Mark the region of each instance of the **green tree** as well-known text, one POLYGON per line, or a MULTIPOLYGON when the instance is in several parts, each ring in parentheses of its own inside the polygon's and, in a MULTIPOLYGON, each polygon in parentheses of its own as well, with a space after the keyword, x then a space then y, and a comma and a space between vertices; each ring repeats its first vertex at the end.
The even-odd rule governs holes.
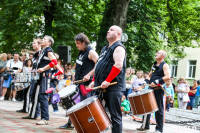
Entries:
POLYGON ((77 54, 77 50, 74 44, 74 36, 80 32, 84 32, 85 34, 89 36, 91 41, 95 41, 96 37, 95 33, 99 30, 99 24, 102 17, 102 13, 104 9, 104 2, 100 0, 84 0, 86 1, 78 0, 74 1, 68 0, 59 0, 61 1, 53 0, 27 0, 17 1, 5 0, 0 2, 0 19, 3 21, 0 21, 0 29, 1 34, 0 39, 1 44, 0 50, 6 52, 20 51, 22 49, 27 48, 31 48, 31 43, 33 38, 40 37, 47 34, 52 36, 55 40, 54 50, 57 51, 57 46, 62 45, 68 45, 72 46, 72 54, 75 59, 77 54), (7 48, 9 45, 9 49, 7 48))
POLYGON ((181 58, 185 55, 183 51, 184 47, 192 46, 191 41, 194 40, 198 40, 199 36, 198 32, 200 28, 199 25, 199 2, 196 0, 189 1, 191 0, 164 0, 160 1, 156 0, 145 0, 143 1, 140 0, 136 1, 131 1, 129 5, 127 24, 128 28, 125 30, 128 34, 129 38, 128 42, 125 45, 127 49, 128 61, 128 66, 131 66, 139 70, 150 71, 151 66, 154 61, 156 51, 160 49, 165 49, 169 55, 167 59, 168 64, 172 57, 181 58))

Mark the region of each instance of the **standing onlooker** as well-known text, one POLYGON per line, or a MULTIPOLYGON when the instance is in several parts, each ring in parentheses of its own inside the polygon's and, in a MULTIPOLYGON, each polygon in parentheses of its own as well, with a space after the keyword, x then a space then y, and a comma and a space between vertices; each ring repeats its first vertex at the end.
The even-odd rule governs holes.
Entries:
POLYGON ((172 77, 170 77, 171 83, 174 89, 174 93, 175 91, 176 84, 175 86, 174 82, 174 78, 172 77))
POLYGON ((172 102, 174 98, 174 89, 172 83, 171 85, 171 80, 167 80, 169 81, 165 81, 167 82, 165 83, 163 88, 164 88, 169 95, 166 94, 166 110, 169 111, 169 108, 172 107, 173 107, 173 103, 172 102))
POLYGON ((13 58, 11 53, 7 53, 7 59, 8 61, 12 59, 13 58))
POLYGON ((193 107, 193 108, 197 108, 200 104, 200 80, 198 80, 197 83, 198 85, 197 90, 195 96, 195 103, 193 107))
POLYGON ((134 93, 134 91, 138 91, 137 88, 143 84, 144 84, 144 82, 143 71, 137 71, 136 75, 137 77, 133 79, 132 87, 133 91, 134 93))
MULTIPOLYGON (((72 68, 72 67, 71 63, 66 63, 64 69, 64 79, 67 79, 67 74, 70 73, 72 74, 73 73, 72 68)), ((73 76, 74 78, 74 75, 73 76)))
POLYGON ((125 74, 126 78, 126 91, 125 89, 124 94, 126 98, 127 100, 128 98, 127 97, 131 92, 131 84, 133 81, 133 76, 131 70, 131 68, 127 68, 126 71, 126 76, 125 74))
MULTIPOLYGON (((23 65, 21 61, 19 61, 19 54, 17 53, 15 53, 13 59, 9 60, 7 63, 7 70, 13 70, 15 74, 20 73, 22 70, 23 65)), ((7 91, 7 89, 11 84, 12 79, 11 74, 8 79, 9 80, 4 80, 3 87, 3 93, 1 98, 0 99, 0 100, 4 100, 4 97, 7 91)), ((16 101, 15 96, 16 96, 16 92, 15 88, 11 88, 12 92, 12 94, 10 93, 9 99, 10 97, 11 99, 11 95, 13 94, 12 99, 12 101, 16 101)))
POLYGON ((0 56, 0 95, 1 97, 2 90, 3 88, 2 89, 3 81, 3 73, 6 69, 7 59, 7 54, 6 53, 2 53, 0 56))
POLYGON ((32 60, 28 59, 26 62, 25 66, 23 68, 23 72, 27 73, 30 72, 31 72, 33 64, 32 60))
POLYGON ((181 109, 186 109, 188 101, 189 101, 189 95, 188 97, 189 90, 189 86, 187 82, 184 78, 180 78, 179 81, 179 83, 175 90, 176 90, 177 94, 177 96, 180 110, 181 109))
POLYGON ((135 69, 133 67, 131 70, 133 77, 134 80, 137 76, 135 74, 135 69))
POLYGON ((190 101, 187 105, 187 109, 192 110, 193 105, 194 107, 195 99, 195 95, 197 90, 198 84, 197 85, 197 80, 194 80, 193 82, 193 86, 190 86, 190 89, 188 94, 190 99, 190 101))
POLYGON ((32 60, 33 58, 33 54, 31 52, 29 55, 29 60, 32 60))

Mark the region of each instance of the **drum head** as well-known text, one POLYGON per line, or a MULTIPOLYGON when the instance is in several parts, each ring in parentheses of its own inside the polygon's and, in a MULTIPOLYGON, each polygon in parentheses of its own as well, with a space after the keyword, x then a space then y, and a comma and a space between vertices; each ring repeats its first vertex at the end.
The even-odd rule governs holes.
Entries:
POLYGON ((140 95, 143 95, 153 91, 154 90, 146 89, 148 90, 143 90, 136 92, 134 92, 128 95, 128 97, 132 97, 140 95))
POLYGON ((67 114, 71 114, 71 113, 81 109, 90 104, 99 98, 97 96, 93 96, 89 98, 88 98, 77 104, 70 108, 67 112, 67 114))
POLYGON ((63 98, 67 96, 76 91, 76 87, 78 86, 75 85, 72 85, 68 86, 59 91, 58 93, 60 96, 60 98, 63 98))

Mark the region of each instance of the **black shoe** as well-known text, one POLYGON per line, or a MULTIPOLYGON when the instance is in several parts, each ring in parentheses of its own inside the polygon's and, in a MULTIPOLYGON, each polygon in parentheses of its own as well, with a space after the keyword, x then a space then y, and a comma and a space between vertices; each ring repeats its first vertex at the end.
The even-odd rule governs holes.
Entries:
POLYGON ((16 112, 23 113, 28 113, 22 109, 20 110, 16 110, 16 112))
POLYGON ((72 125, 68 123, 64 125, 59 127, 61 129, 66 129, 71 130, 75 127, 71 126, 72 125))
POLYGON ((133 113, 130 111, 128 114, 128 115, 133 116, 133 113))
POLYGON ((149 128, 143 128, 141 127, 136 129, 139 131, 142 131, 149 130, 149 128))
POLYGON ((32 118, 28 115, 29 116, 23 116, 22 119, 38 119, 36 118, 32 118))

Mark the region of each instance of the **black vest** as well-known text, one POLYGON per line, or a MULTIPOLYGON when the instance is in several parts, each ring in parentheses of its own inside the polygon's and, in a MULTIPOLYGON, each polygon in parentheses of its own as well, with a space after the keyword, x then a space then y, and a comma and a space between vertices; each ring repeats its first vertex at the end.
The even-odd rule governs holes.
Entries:
MULTIPOLYGON (((120 42, 122 41, 117 41, 111 46, 110 47, 106 46, 103 48, 99 57, 98 61, 96 65, 95 72, 95 86, 100 86, 103 81, 105 81, 110 72, 112 68, 115 63, 113 59, 113 54, 116 47, 121 46, 125 49, 124 45, 120 42)), ((125 87, 126 89, 125 85, 126 61, 126 56, 123 63, 123 65, 122 70, 120 72, 117 77, 114 78, 112 82, 118 81, 116 82, 119 82, 115 85, 110 86, 107 88, 105 89, 108 91, 114 90, 115 91, 122 91, 125 87)))
POLYGON ((36 69, 37 61, 39 56, 39 52, 40 51, 36 52, 33 56, 32 62, 33 60, 33 65, 32 69, 36 69))
POLYGON ((75 80, 79 80, 83 79, 83 77, 91 71, 94 67, 95 63, 94 64, 93 60, 91 60, 88 58, 89 52, 91 49, 90 45, 87 49, 88 50, 83 51, 79 51, 78 57, 76 61, 75 74, 75 80))
POLYGON ((41 68, 47 65, 51 62, 48 57, 48 52, 53 52, 53 49, 51 47, 47 47, 43 49, 40 51, 39 57, 37 63, 37 68, 41 68))
POLYGON ((150 80, 150 83, 154 82, 154 81, 163 77, 164 77, 164 74, 163 67, 165 63, 164 61, 158 66, 156 66, 157 62, 156 61, 152 67, 152 71, 151 69, 152 73, 150 80))
MULTIPOLYGON (((44 67, 50 63, 51 62, 48 57, 48 52, 53 52, 54 55, 53 49, 51 47, 47 47, 43 49, 39 52, 39 58, 38 56, 37 64, 36 68, 38 69, 44 67)), ((49 73, 51 73, 51 70, 49 69, 45 71, 46 76, 48 76, 49 73)))

